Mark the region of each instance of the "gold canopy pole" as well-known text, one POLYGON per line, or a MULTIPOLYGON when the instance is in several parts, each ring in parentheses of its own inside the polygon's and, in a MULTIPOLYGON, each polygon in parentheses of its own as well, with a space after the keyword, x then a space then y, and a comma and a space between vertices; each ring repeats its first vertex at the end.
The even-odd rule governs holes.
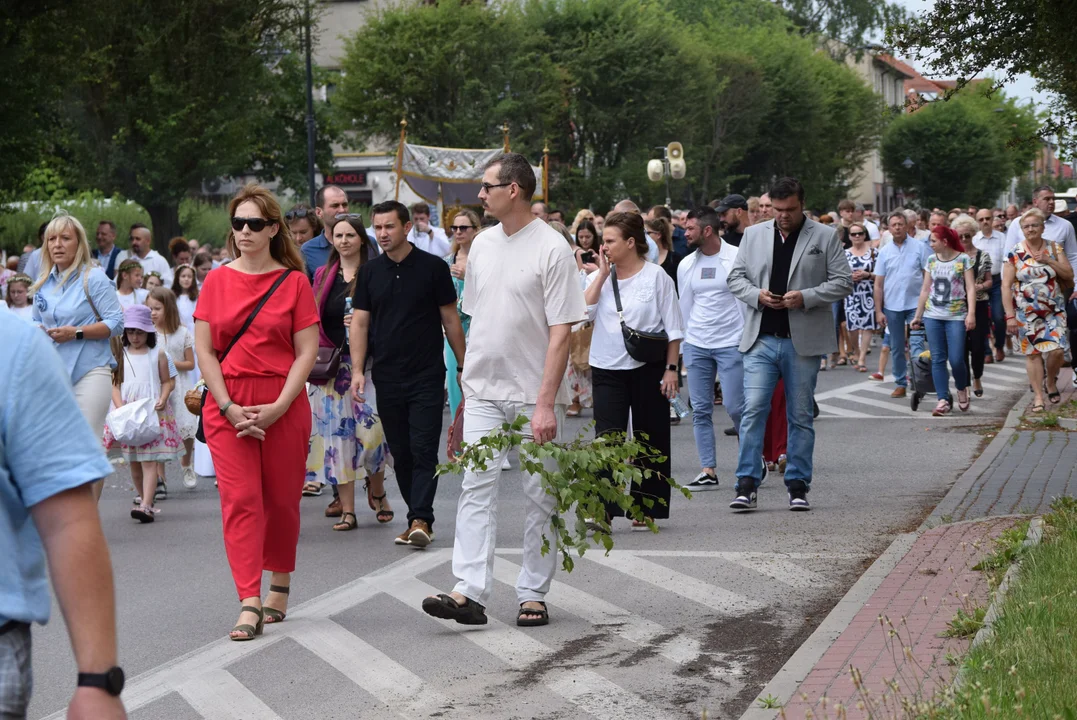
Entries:
POLYGON ((504 152, 507 153, 511 152, 509 129, 507 122, 502 125, 503 137, 503 142, 504 152))
POLYGON ((545 141, 543 151, 543 166, 542 187, 543 193, 542 198, 545 203, 549 204, 548 178, 549 158, 549 152, 548 141, 545 141))
POLYGON ((404 146, 406 139, 406 134, 407 122, 405 118, 400 121, 401 130, 396 163, 396 176, 394 194, 394 200, 399 201, 399 188, 402 177, 402 170, 404 146))

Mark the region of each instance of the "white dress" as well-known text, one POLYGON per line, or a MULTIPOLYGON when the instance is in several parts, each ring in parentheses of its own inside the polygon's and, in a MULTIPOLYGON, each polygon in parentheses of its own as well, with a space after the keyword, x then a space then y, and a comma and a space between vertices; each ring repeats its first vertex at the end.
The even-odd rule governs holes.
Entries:
POLYGON ((132 293, 127 295, 117 292, 117 295, 121 308, 125 310, 130 306, 144 304, 149 292, 143 289, 135 289, 132 293))
MULTIPOLYGON (((184 400, 185 393, 194 386, 196 380, 192 379, 193 371, 179 372, 175 380, 175 388, 170 396, 170 400, 180 436, 184 440, 194 438, 197 427, 197 418, 187 410, 184 400)), ((193 353, 193 339, 187 328, 181 325, 178 330, 169 336, 159 332, 158 336, 163 342, 163 347, 174 363, 184 361, 186 348, 191 348, 193 353)))
MULTIPOLYGON (((145 462, 149 461, 166 462, 177 458, 182 452, 182 444, 171 405, 166 405, 165 409, 158 414, 162 435, 156 440, 141 446, 135 447, 120 444, 113 437, 107 423, 104 434, 104 445, 107 451, 114 446, 118 446, 128 462, 145 462)), ((120 390, 121 398, 124 403, 147 398, 156 400, 160 396, 161 386, 158 364, 160 348, 151 348, 145 353, 139 354, 124 352, 124 378, 120 390)), ((170 365, 170 373, 175 371, 170 365)))
POLYGON ((181 322, 189 331, 193 339, 194 329, 194 313, 198 302, 182 294, 177 297, 177 305, 181 322))

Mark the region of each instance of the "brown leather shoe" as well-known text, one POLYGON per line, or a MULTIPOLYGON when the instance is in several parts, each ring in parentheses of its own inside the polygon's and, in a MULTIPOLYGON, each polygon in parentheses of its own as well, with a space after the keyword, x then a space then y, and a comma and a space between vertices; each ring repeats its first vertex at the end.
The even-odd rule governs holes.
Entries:
POLYGON ((995 361, 1000 363, 1004 361, 1006 356, 1003 350, 1000 349, 995 351, 995 361))
POLYGON ((339 498, 334 498, 325 511, 325 517, 341 517, 343 512, 341 503, 339 498))
POLYGON ((906 388, 902 387, 897 387, 890 395, 891 398, 906 398, 906 388))
POLYGON ((405 529, 401 534, 394 538, 394 544, 399 545, 412 545, 411 541, 409 538, 411 531, 411 527, 405 529))
POLYGON ((416 519, 412 521, 407 535, 410 545, 415 547, 424 548, 432 542, 434 535, 428 523, 422 520, 416 519))

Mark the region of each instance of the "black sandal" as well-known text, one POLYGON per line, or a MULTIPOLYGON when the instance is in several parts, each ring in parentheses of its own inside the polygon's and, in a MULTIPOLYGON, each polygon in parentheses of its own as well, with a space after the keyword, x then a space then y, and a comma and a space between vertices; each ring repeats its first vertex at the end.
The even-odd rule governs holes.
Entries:
POLYGON ((331 527, 335 531, 348 531, 357 529, 358 525, 357 520, 357 516, 352 512, 343 512, 340 520, 331 527))
POLYGON ((248 641, 263 633, 264 620, 263 609, 252 606, 241 606, 241 612, 247 611, 257 614, 259 618, 256 625, 245 624, 238 624, 230 631, 229 636, 232 641, 248 641), (232 635, 231 633, 241 632, 241 635, 232 635))
POLYGON ((394 518, 395 514, 393 510, 379 509, 387 496, 384 492, 380 497, 373 494, 368 480, 364 485, 364 489, 367 493, 368 500, 368 504, 371 510, 375 511, 377 521, 382 524, 390 523, 394 518), (375 500, 379 505, 375 508, 375 500))
MULTIPOLYGON (((286 617, 286 613, 271 607, 263 605, 262 612, 264 616, 264 624, 270 624, 279 623, 284 621, 286 617)), ((271 585, 270 584, 269 592, 276 592, 284 595, 288 595, 290 590, 289 586, 271 585)))
POLYGON ((1048 398, 1051 404, 1060 404, 1061 393, 1057 390, 1054 392, 1048 392, 1048 398))
POLYGON ((469 599, 462 606, 451 596, 447 594, 439 594, 435 597, 427 597, 422 602, 422 609, 428 614, 437 618, 451 620, 463 625, 485 625, 488 621, 485 611, 485 607, 469 599))
POLYGON ((543 607, 540 609, 526 608, 521 604, 516 623, 519 627, 532 627, 548 625, 549 621, 548 611, 545 603, 540 601, 527 601, 530 602, 537 602, 543 607))

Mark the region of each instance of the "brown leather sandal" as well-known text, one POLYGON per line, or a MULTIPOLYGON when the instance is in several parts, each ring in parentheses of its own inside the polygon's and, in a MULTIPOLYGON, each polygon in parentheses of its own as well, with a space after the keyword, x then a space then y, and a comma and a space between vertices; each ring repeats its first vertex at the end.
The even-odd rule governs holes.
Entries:
MULTIPOLYGON (((283 622, 286 617, 286 612, 281 611, 263 604, 262 612, 264 616, 264 624, 270 624, 283 622)), ((276 592, 280 594, 288 595, 290 590, 289 586, 271 585, 270 584, 269 592, 276 592)))
POLYGON ((358 525, 356 515, 352 512, 343 512, 341 520, 333 525, 332 528, 335 531, 348 531, 357 529, 358 525))

